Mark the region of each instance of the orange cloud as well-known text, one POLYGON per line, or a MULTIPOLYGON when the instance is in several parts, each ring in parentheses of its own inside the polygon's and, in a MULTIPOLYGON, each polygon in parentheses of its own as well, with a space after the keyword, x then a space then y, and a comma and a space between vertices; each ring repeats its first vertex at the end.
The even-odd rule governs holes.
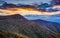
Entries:
POLYGON ((4 13, 4 15, 8 15, 17 14, 24 15, 28 14, 32 14, 45 15, 49 15, 60 14, 60 11, 54 12, 42 12, 39 10, 32 8, 8 8, 4 9, 0 9, 0 14, 1 12, 3 16, 4 13))

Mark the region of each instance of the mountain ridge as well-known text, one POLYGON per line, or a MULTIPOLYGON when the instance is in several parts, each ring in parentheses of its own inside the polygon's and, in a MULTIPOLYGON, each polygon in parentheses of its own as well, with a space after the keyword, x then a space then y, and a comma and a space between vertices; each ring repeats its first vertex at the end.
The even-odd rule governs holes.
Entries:
MULTIPOLYGON (((56 33, 44 27, 45 27, 38 24, 29 20, 25 19, 23 16, 17 15, 19 18, 16 18, 16 16, 13 15, 13 16, 7 16, 8 18, 7 19, 3 20, 2 19, 0 20, 0 30, 3 30, 8 32, 14 32, 20 34, 20 33, 29 37, 31 37, 31 38, 59 38, 60 36, 58 33, 56 33), (22 17, 21 19, 20 17, 22 17), (15 16, 13 17, 13 16, 15 16), (48 35, 48 36, 47 36, 48 35)), ((2 16, 3 17, 3 16, 2 16)), ((5 18, 5 17, 4 17, 5 18)))
POLYGON ((39 20, 31 20, 35 22, 36 22, 36 23, 41 25, 49 29, 58 33, 60 33, 60 27, 59 29, 60 25, 60 24, 55 22, 50 22, 43 20, 37 19, 39 20))

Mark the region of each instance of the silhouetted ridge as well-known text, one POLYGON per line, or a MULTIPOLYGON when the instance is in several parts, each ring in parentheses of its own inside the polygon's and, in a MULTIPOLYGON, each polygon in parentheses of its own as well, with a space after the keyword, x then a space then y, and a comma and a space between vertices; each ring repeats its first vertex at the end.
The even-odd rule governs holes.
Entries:
POLYGON ((12 15, 11 16, 9 15, 9 16, 0 16, 0 18, 2 18, 2 19, 0 20, 0 30, 6 31, 11 33, 14 32, 15 33, 21 34, 26 36, 30 38, 60 38, 60 35, 58 33, 56 33, 50 30, 49 29, 39 24, 36 23, 32 21, 30 21, 24 18, 23 16, 16 14, 16 15, 12 15), (4 19, 3 18, 4 18, 4 19), (3 20, 2 20, 3 19, 3 20))
POLYGON ((18 14, 14 14, 16 15, 12 15, 4 16, 0 16, 0 20, 9 19, 26 19, 22 17, 24 16, 22 16, 18 14))
POLYGON ((24 17, 19 14, 16 14, 14 15, 9 16, 9 17, 17 19, 19 18, 19 19, 24 17))

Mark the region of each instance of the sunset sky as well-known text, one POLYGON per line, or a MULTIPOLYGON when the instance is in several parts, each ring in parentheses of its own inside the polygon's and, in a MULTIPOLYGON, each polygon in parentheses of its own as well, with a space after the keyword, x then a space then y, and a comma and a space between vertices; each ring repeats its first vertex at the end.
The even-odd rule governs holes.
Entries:
MULTIPOLYGON (((7 9, 0 9, 0 12, 2 12, 2 14, 6 15, 19 14, 23 16, 28 14, 35 14, 35 15, 56 15, 56 14, 60 14, 60 11, 57 11, 57 12, 42 12, 38 10, 36 10, 32 8, 7 8, 7 9)), ((1 14, 1 13, 0 14, 1 14)))
MULTIPOLYGON (((42 15, 42 18, 41 16, 39 17, 29 17, 31 16, 25 18, 29 19, 41 19, 51 21, 55 22, 60 23, 60 16, 53 16, 53 17, 50 15, 59 15, 60 13, 60 11, 54 12, 42 12, 36 9, 32 8, 23 8, 25 9, 21 8, 8 8, 6 9, 0 9, 0 15, 3 15, 1 16, 5 15, 9 15, 18 14, 22 15, 22 16, 31 14, 32 15, 42 15)), ((4 1, 10 3, 17 4, 21 4, 19 3, 23 4, 27 4, 31 5, 32 4, 33 6, 34 3, 39 4, 42 2, 46 3, 50 3, 51 0, 0 0, 0 1, 4 1)), ((56 7, 60 8, 60 4, 59 6, 52 6, 55 8, 56 7)))
MULTIPOLYGON (((4 10, 0 9, 0 11, 5 12, 4 14, 9 15, 18 13, 17 14, 25 15, 26 14, 32 14, 45 15, 49 15, 60 14, 60 11, 56 12, 50 12, 52 13, 48 12, 42 12, 32 8, 24 8, 26 9, 20 8, 11 8, 13 9, 9 8, 4 10), (11 11, 14 10, 16 11, 11 11)), ((53 0, 0 0, 0 1, 4 1, 10 3, 17 4, 21 4, 19 3, 24 4, 34 4, 35 3, 40 4, 42 2, 47 3, 51 3, 49 2, 53 0)), ((60 6, 59 5, 59 7, 60 7, 60 6)), ((54 6, 54 8, 55 8, 55 7, 54 6)), ((1 14, 1 13, 0 12, 0 14, 1 14)))

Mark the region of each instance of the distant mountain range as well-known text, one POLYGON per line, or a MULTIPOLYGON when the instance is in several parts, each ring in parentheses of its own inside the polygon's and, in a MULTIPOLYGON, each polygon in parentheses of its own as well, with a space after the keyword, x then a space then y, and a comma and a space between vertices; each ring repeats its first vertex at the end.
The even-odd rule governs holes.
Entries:
POLYGON ((51 30, 52 31, 56 32, 60 34, 60 24, 59 23, 51 22, 50 22, 43 20, 37 19, 39 20, 32 20, 32 21, 37 23, 38 24, 43 26, 51 30))
MULTIPOLYGON (((58 29, 58 27, 60 24, 56 24, 56 25, 54 25, 55 23, 53 23, 51 22, 51 26, 55 29, 57 28, 57 30, 56 31, 51 30, 43 26, 46 25, 49 26, 50 23, 49 22, 44 22, 42 21, 41 24, 35 23, 35 22, 26 19, 24 17, 18 14, 12 15, 11 16, 0 16, 0 30, 9 32, 9 33, 17 33, 17 34, 21 34, 27 36, 28 38, 60 38, 60 36, 58 32, 56 32, 57 30, 60 30, 60 29, 58 29), (56 28, 53 27, 57 26, 56 28), (45 23, 45 24, 44 24, 45 23)), ((60 32, 60 31, 59 31, 60 32)), ((1 36, 0 37, 1 37, 1 36)), ((6 38, 6 37, 5 37, 6 38)))
POLYGON ((60 23, 60 14, 52 15, 40 15, 34 14, 36 15, 30 14, 26 15, 24 15, 25 18, 29 20, 36 20, 40 19, 52 22, 60 23))
POLYGON ((60 17, 60 14, 50 15, 42 15, 34 14, 36 15, 32 14, 27 14, 29 15, 24 15, 25 18, 26 16, 27 20, 30 16, 30 18, 34 18, 33 17, 38 19, 39 18, 40 19, 42 17, 46 17, 44 18, 49 17, 51 18, 60 17))

